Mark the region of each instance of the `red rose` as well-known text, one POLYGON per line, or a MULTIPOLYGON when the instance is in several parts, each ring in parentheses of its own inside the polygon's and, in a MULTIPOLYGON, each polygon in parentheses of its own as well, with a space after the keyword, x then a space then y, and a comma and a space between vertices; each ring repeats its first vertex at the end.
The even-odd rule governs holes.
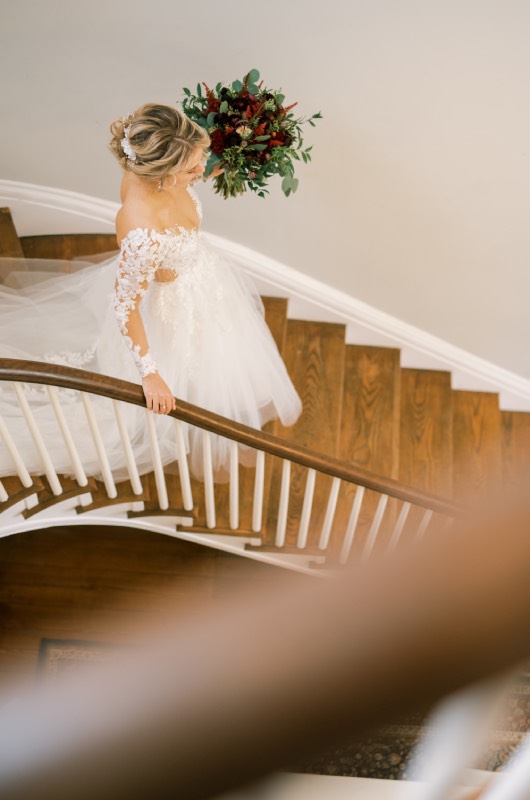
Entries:
POLYGON ((210 135, 210 148, 213 153, 217 155, 221 155, 225 148, 225 145, 223 133, 218 129, 213 131, 210 135))

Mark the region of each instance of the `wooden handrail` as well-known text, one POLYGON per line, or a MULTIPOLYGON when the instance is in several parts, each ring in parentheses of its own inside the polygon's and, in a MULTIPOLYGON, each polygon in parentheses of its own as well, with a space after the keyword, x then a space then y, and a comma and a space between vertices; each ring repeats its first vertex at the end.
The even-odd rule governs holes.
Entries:
MULTIPOLYGON (((330 456, 324 455, 310 449, 284 440, 278 437, 236 422, 177 398, 175 411, 170 415, 183 421, 240 443, 340 479, 433 511, 454 517, 469 513, 471 509, 467 506, 411 488, 393 479, 383 477, 330 456)), ((0 359, 0 380, 49 385, 86 392, 145 407, 145 400, 141 385, 80 369, 34 361, 11 359, 0 359)))

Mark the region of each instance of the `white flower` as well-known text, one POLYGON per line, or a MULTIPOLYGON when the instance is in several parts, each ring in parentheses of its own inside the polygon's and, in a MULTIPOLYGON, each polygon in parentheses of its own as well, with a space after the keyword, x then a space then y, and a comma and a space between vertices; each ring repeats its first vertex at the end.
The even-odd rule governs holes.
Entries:
POLYGON ((246 125, 240 125, 240 126, 236 128, 236 132, 243 138, 245 138, 249 137, 252 133, 252 129, 250 126, 246 125))
POLYGON ((124 129, 124 136, 121 141, 121 146, 127 158, 133 162, 136 161, 137 156, 132 148, 128 138, 128 136, 130 129, 130 125, 124 129))

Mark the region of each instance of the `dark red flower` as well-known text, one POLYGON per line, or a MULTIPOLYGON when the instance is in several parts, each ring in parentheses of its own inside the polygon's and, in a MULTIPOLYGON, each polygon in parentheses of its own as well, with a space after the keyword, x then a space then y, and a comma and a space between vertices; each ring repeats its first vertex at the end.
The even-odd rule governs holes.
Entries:
POLYGON ((203 86, 205 87, 208 103, 207 107, 208 113, 215 111, 219 111, 220 101, 215 96, 208 86, 203 82, 203 86))
POLYGON ((222 131, 218 130, 214 130, 210 136, 210 148, 213 153, 217 155, 221 155, 225 148, 225 140, 222 131))
POLYGON ((225 148, 241 145, 241 138, 238 134, 234 132, 227 135, 224 140, 225 148))

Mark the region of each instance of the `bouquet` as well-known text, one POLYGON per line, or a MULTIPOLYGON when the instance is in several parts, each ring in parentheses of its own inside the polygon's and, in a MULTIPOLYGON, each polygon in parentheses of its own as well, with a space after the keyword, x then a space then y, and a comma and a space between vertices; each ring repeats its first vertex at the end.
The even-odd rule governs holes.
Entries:
POLYGON ((295 161, 303 160, 305 164, 310 161, 312 147, 303 148, 302 127, 306 122, 314 126, 314 120, 322 117, 320 111, 310 117, 295 117, 291 110, 298 104, 284 105, 285 97, 280 90, 274 91, 263 87, 263 81, 257 83, 260 77, 258 70, 252 69, 242 81, 238 80, 227 86, 219 83, 212 90, 203 82, 204 93, 199 83, 195 95, 187 88, 182 88, 185 98, 182 102, 182 109, 188 117, 206 129, 211 139, 210 152, 204 175, 205 179, 215 170, 224 170, 214 177, 214 190, 226 198, 243 194, 248 188, 262 198, 268 193, 267 184, 270 177, 277 174, 282 177, 282 190, 287 197, 298 188, 298 179, 294 178, 295 161))

